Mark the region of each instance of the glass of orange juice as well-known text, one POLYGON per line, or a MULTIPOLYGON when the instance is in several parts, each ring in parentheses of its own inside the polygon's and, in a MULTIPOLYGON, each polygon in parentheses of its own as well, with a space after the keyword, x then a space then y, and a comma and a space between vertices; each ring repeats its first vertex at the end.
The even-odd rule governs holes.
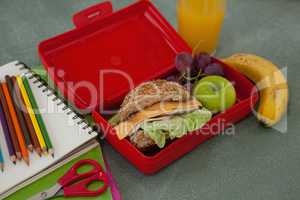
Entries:
POLYGON ((178 25, 179 33, 193 49, 193 53, 196 54, 202 52, 213 54, 216 50, 219 41, 219 37, 224 19, 226 8, 226 0, 178 0, 177 5, 177 11, 178 25))

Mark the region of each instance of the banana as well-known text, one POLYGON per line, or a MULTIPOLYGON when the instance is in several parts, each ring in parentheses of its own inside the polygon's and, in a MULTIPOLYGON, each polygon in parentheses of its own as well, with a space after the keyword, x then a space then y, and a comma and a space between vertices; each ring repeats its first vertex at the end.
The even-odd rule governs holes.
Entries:
POLYGON ((258 108, 256 115, 257 119, 268 127, 272 126, 279 122, 285 113, 287 109, 288 101, 288 85, 285 77, 279 69, 279 68, 269 61, 264 58, 255 55, 239 53, 231 56, 221 60, 226 64, 235 69, 246 76, 255 83, 259 91, 260 95, 260 100, 258 108))

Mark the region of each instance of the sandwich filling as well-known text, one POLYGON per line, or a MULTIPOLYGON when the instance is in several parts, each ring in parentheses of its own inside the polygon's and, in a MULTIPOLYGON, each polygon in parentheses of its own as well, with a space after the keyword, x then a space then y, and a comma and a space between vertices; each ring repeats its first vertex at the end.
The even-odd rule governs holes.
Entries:
POLYGON ((117 137, 121 140, 126 138, 141 151, 151 150, 152 147, 156 147, 163 148, 168 141, 185 136, 185 135, 202 127, 211 119, 212 113, 202 107, 201 103, 191 96, 189 91, 184 87, 178 83, 165 80, 154 80, 141 84, 134 89, 130 91, 124 99, 120 107, 118 114, 113 117, 110 122, 114 127, 117 137))
POLYGON ((205 109, 199 109, 188 113, 175 115, 165 119, 157 121, 152 121, 143 123, 140 128, 143 132, 147 134, 155 143, 159 148, 163 148, 165 145, 167 140, 171 140, 185 136, 189 132, 191 132, 199 129, 208 122, 211 118, 211 112, 205 109))
POLYGON ((115 127, 116 132, 119 139, 123 139, 129 136, 132 140, 133 143, 137 145, 141 148, 149 146, 156 144, 159 148, 163 148, 168 140, 172 140, 176 138, 181 138, 189 132, 191 132, 200 128, 207 122, 210 120, 212 115, 211 112, 205 109, 200 109, 201 105, 197 100, 193 99, 183 102, 163 102, 157 103, 142 110, 132 115, 126 120, 121 122, 117 125, 115 127))

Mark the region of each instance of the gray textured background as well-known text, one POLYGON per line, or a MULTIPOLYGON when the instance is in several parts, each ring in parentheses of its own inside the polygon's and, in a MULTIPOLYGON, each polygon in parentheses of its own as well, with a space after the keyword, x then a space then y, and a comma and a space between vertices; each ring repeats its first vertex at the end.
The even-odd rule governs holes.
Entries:
MULTIPOLYGON (((291 95, 288 119, 288 131, 284 134, 272 129, 266 129, 257 124, 253 116, 236 125, 236 136, 219 136, 205 143, 189 154, 155 176, 148 177, 141 174, 108 145, 104 143, 104 150, 107 155, 114 174, 119 184, 124 200, 180 200, 184 199, 193 200, 214 200, 218 199, 237 200, 269 199, 276 200, 300 200, 300 143, 299 122, 300 56, 300 0, 229 0, 229 6, 221 41, 221 45, 217 54, 221 56, 226 56, 236 52, 249 52, 267 57, 282 67, 288 66, 288 76, 291 95)), ((0 63, 4 64, 10 61, 18 59, 23 61, 29 65, 40 65, 36 49, 38 42, 72 28, 71 17, 73 13, 100 1, 91 0, 0 0, 0 63)), ((155 3, 167 19, 176 26, 175 0, 156 0, 155 3)), ((132 2, 127 0, 113 0, 116 9, 132 2)))

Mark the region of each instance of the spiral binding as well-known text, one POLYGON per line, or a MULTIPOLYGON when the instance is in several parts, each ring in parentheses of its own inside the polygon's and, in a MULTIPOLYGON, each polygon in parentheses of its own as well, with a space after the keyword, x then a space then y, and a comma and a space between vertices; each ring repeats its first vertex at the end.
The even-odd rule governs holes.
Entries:
POLYGON ((53 97, 52 101, 58 106, 62 106, 63 105, 62 109, 68 116, 73 115, 72 120, 82 129, 88 132, 88 134, 93 134, 91 133, 95 132, 85 119, 81 118, 74 110, 68 106, 63 98, 58 97, 54 90, 49 88, 47 83, 45 82, 47 81, 42 80, 40 76, 34 72, 25 64, 21 62, 19 62, 15 65, 20 66, 19 70, 23 72, 23 73, 29 80, 33 80, 33 84, 36 84, 38 88, 42 89, 42 92, 48 96, 49 98, 53 97))

